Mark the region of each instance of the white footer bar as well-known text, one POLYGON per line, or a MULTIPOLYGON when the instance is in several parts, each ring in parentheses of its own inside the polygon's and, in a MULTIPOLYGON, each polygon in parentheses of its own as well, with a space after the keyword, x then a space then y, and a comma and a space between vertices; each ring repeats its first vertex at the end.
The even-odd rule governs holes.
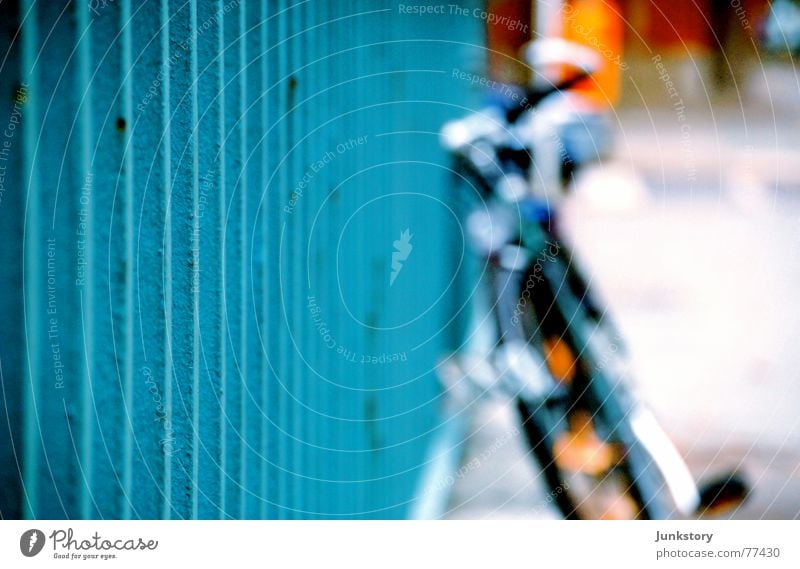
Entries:
POLYGON ((800 548, 797 538, 800 522, 758 521, 612 522, 478 521, 421 522, 369 521, 183 521, 179 522, 45 521, 0 521, 0 567, 172 567, 253 567, 396 568, 401 569, 461 567, 572 567, 585 562, 587 567, 649 567, 689 565, 695 567, 800 567, 800 548))

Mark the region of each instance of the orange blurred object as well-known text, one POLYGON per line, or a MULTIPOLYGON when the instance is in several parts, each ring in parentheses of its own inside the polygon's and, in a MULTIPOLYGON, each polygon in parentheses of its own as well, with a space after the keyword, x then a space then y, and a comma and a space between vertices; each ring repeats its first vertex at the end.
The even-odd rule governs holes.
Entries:
POLYGON ((588 47, 598 52, 602 60, 602 66, 592 76, 578 85, 572 90, 581 94, 594 105, 600 108, 610 107, 618 103, 621 93, 622 73, 627 67, 623 60, 624 36, 624 27, 619 5, 615 0, 566 0, 560 12, 561 21, 556 23, 561 29, 561 36, 565 39, 588 47))
POLYGON ((543 340, 543 346, 545 361, 550 372, 557 381, 568 384, 573 380, 576 372, 576 363, 574 355, 571 349, 561 338, 555 337, 550 337, 543 340))
POLYGON ((559 435, 554 444, 554 455, 557 466, 564 470, 598 476, 608 471, 619 460, 619 454, 614 446, 600 439, 594 429, 591 416, 586 412, 576 410, 570 418, 570 430, 559 435))

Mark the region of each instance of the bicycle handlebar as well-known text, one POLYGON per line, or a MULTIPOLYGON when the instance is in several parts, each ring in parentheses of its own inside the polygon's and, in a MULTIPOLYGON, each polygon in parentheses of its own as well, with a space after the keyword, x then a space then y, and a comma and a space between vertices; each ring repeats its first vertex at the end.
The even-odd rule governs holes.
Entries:
POLYGON ((540 88, 527 88, 525 97, 519 101, 517 106, 513 107, 506 112, 506 119, 509 124, 513 124, 523 115, 537 106, 543 100, 550 95, 557 92, 568 90, 581 81, 592 75, 592 70, 584 69, 568 79, 556 84, 547 86, 544 89, 540 88))

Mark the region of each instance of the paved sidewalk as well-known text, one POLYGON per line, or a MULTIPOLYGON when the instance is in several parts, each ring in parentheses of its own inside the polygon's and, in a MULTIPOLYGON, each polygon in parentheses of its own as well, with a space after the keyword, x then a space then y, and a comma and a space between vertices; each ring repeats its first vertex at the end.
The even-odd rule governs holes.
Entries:
MULTIPOLYGON (((692 123, 692 153, 682 150, 669 112, 654 115, 633 111, 621 114, 621 138, 615 159, 587 176, 565 210, 576 250, 596 287, 605 299, 629 347, 642 392, 698 479, 738 467, 756 486, 750 500, 732 516, 739 518, 794 518, 800 516, 800 357, 796 342, 800 334, 800 253, 800 161, 799 116, 760 114, 744 122, 731 111, 692 123)), ((508 437, 515 424, 511 408, 494 401, 477 412, 465 463, 493 449, 490 457, 457 481, 449 515, 453 518, 553 518, 520 436, 508 437)))

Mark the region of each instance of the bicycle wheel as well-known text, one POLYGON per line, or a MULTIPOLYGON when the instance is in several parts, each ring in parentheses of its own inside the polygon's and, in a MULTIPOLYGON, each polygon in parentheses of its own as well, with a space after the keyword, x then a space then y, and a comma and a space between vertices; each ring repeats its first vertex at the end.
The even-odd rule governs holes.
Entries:
POLYGON ((523 279, 525 283, 535 282, 533 289, 527 291, 528 302, 522 321, 529 348, 539 352, 555 384, 559 385, 558 395, 533 402, 518 399, 518 409, 533 453, 540 465, 553 501, 567 519, 658 519, 672 517, 676 510, 660 468, 638 436, 632 422, 637 405, 618 371, 618 356, 610 351, 606 330, 580 299, 575 297, 574 275, 557 258, 545 266, 537 265, 537 279, 523 279))
MULTIPOLYGON (((522 399, 518 399, 517 406, 532 452, 540 467, 548 490, 547 501, 554 503, 565 519, 646 519, 650 518, 644 499, 631 471, 631 466, 626 460, 622 445, 601 438, 590 424, 587 413, 581 412, 566 416, 566 422, 574 424, 565 427, 559 424, 565 421, 543 419, 544 410, 536 408, 522 399)), ((553 410, 548 409, 546 413, 552 414, 553 410)))

